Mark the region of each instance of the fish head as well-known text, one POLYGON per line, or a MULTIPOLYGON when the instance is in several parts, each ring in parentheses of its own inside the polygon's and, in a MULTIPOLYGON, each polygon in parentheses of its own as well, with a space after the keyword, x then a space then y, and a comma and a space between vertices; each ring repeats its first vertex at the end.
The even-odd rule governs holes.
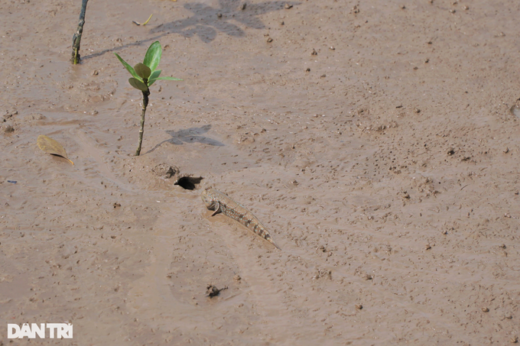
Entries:
POLYGON ((210 189, 206 189, 202 191, 201 196, 202 200, 208 209, 212 209, 214 206, 214 201, 208 193, 208 190, 210 189))

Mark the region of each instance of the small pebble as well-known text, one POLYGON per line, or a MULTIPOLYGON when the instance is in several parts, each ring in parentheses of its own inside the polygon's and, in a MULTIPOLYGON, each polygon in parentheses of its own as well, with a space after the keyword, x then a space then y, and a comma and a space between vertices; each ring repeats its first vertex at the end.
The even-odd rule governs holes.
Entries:
POLYGON ((270 36, 267 40, 268 44, 269 43, 273 42, 273 40, 270 36))
POLYGON ((312 53, 310 54, 314 56, 318 55, 317 51, 314 49, 313 49, 312 53))
POLYGON ((288 9, 290 9, 294 6, 290 4, 285 4, 285 7, 283 8, 288 9))
POLYGON ((357 304, 356 303, 355 308, 359 310, 363 309, 363 306, 361 304, 357 304))
POLYGON ((483 307, 482 310, 482 312, 486 313, 489 312, 489 308, 485 307, 483 307))
POLYGON ((2 117, 4 117, 4 121, 12 117, 14 116, 12 115, 17 115, 18 113, 18 111, 11 112, 7 111, 5 115, 2 117))
POLYGON ((14 132, 14 128, 10 125, 7 125, 4 130, 5 133, 10 133, 14 132))

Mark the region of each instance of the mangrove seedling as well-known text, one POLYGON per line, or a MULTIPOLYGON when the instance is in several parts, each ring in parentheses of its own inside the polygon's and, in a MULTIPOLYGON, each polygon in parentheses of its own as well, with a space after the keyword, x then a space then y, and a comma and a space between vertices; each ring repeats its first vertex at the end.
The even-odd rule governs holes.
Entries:
POLYGON ((162 53, 162 49, 158 40, 150 45, 145 55, 143 63, 138 63, 133 67, 126 63, 116 52, 115 55, 133 77, 129 79, 129 84, 136 89, 140 90, 142 92, 143 98, 141 118, 141 125, 139 133, 139 144, 135 156, 139 156, 141 151, 143 137, 144 131, 145 115, 150 93, 149 87, 153 85, 158 80, 174 80, 178 81, 183 79, 181 79, 170 77, 160 77, 161 70, 156 70, 161 58, 162 53))

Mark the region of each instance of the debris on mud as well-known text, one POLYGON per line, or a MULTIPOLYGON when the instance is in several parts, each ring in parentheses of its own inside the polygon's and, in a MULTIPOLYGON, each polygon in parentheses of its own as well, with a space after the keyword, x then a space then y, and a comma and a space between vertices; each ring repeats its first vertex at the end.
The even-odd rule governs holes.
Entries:
POLYGON ((3 116, 4 120, 3 120, 4 122, 9 119, 13 117, 13 116, 18 114, 18 111, 14 110, 16 111, 6 111, 4 115, 3 116))
POLYGON ((162 177, 165 179, 169 179, 171 178, 180 172, 179 168, 165 164, 159 164, 152 168, 152 172, 154 173, 158 176, 162 177))
POLYGON ((69 159, 64 148, 60 143, 53 139, 49 137, 44 135, 40 135, 37 139, 37 144, 40 149, 45 152, 52 155, 61 157, 65 159, 74 165, 73 161, 69 159))
POLYGON ((227 286, 223 288, 220 289, 215 286, 211 284, 210 283, 207 287, 207 289, 206 293, 209 298, 212 298, 219 295, 221 291, 228 289, 228 287, 227 286))
POLYGON ((316 275, 313 276, 312 280, 316 280, 321 278, 324 277, 329 278, 327 279, 332 280, 332 271, 330 270, 322 269, 318 268, 316 272, 316 275))
POLYGON ((194 190, 198 184, 202 181, 203 177, 197 176, 199 177, 194 176, 191 174, 181 174, 179 168, 175 166, 171 166, 163 163, 159 164, 152 168, 152 172, 156 175, 164 179, 171 179, 175 180, 174 185, 178 185, 184 189, 190 190, 194 190))
POLYGON ((177 168, 169 167, 165 175, 166 180, 167 179, 170 179, 171 177, 177 173, 178 173, 178 169, 177 168))

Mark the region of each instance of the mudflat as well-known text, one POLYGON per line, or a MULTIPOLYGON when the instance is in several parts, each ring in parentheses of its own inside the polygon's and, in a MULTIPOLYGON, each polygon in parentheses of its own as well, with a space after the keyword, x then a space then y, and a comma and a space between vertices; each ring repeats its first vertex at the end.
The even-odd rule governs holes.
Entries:
MULTIPOLYGON (((520 54, 520 2, 511 0, 356 1, 184 0, 89 1, 78 66, 70 63, 71 45, 81 6, 80 0, 5 0, 0 3, 0 310, 1 345, 11 345, 5 333, 7 323, 73 323, 74 338, 58 342, 71 345, 501 345, 517 342, 520 335, 520 136, 519 78, 520 54), (141 94, 127 83, 129 76, 113 53, 117 53, 132 65, 141 62, 148 46, 158 39, 164 48, 160 69, 183 82, 160 81, 152 85, 141 156, 133 156, 138 143, 141 94), (199 196, 203 188, 213 186, 258 216, 281 250, 223 214, 212 217, 199 196), (42 152, 35 142, 43 134, 61 143, 74 163, 42 152), (181 173, 203 178, 193 191, 174 184, 181 173), (153 13, 147 26, 136 26, 132 21, 143 22, 153 13), (228 288, 209 298, 208 287, 213 291, 228 288)), ((13 344, 56 345, 57 339, 24 340, 13 340, 13 344)))

